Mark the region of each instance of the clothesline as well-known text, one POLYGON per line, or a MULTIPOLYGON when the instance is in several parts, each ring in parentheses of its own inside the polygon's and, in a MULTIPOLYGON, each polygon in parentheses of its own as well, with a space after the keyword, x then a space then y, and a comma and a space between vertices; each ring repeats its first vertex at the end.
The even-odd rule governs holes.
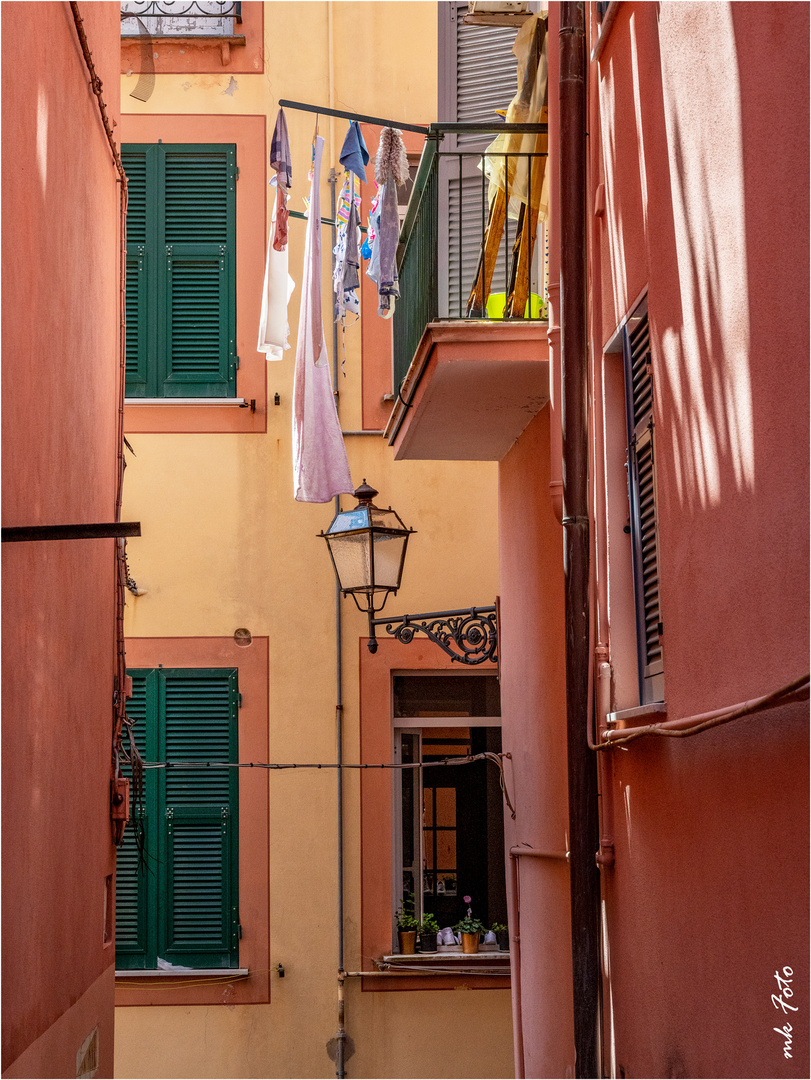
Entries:
POLYGON ((359 114, 354 112, 332 109, 324 107, 281 99, 278 103, 280 107, 292 108, 301 111, 305 111, 321 115, 342 118, 361 123, 367 123, 386 128, 396 128, 402 130, 406 130, 425 135, 429 135, 429 128, 425 126, 415 125, 359 114))
MULTIPOLYGON (((288 216, 304 220, 308 220, 308 216, 304 212, 288 210, 288 216)), ((321 216, 320 220, 321 224, 328 225, 335 225, 334 219, 328 218, 321 216)), ((361 232, 365 233, 367 232, 367 228, 363 226, 358 226, 361 232)))
POLYGON ((399 292, 395 257, 400 230, 397 189, 409 180, 408 160, 401 133, 380 118, 358 117, 382 126, 373 175, 377 190, 371 201, 368 230, 360 226, 361 184, 371 182, 365 170, 370 156, 355 115, 331 109, 330 113, 351 120, 339 157, 346 176, 331 218, 322 217, 320 201, 320 172, 325 140, 315 131, 307 214, 287 209, 292 177, 292 157, 283 105, 315 112, 325 111, 316 107, 282 101, 271 141, 270 166, 276 173, 276 188, 267 253, 258 346, 271 360, 281 360, 288 343, 287 305, 295 284, 288 271, 288 218, 292 216, 307 222, 293 389, 293 454, 294 496, 297 501, 322 503, 354 490, 328 367, 322 316, 321 225, 329 225, 333 231, 332 241, 334 306, 333 319, 344 327, 346 315, 359 315, 360 268, 364 258, 370 260, 365 274, 377 285, 379 316, 391 319, 399 292))

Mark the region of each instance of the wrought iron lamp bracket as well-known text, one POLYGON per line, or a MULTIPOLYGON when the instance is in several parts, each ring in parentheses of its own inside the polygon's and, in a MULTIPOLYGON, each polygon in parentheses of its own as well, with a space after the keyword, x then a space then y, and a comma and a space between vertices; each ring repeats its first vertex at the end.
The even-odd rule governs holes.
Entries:
POLYGON ((375 619, 369 618, 370 639, 368 648, 374 653, 377 649, 375 630, 376 626, 384 626, 386 633, 404 644, 410 644, 416 633, 422 633, 455 661, 468 666, 497 661, 498 638, 495 606, 489 606, 375 619))

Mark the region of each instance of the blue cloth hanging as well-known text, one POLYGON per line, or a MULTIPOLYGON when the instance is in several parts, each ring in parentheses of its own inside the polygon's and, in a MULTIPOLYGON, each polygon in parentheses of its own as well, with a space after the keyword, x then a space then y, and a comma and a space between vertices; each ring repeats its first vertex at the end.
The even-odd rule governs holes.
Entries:
POLYGON ((369 162, 369 153, 357 121, 351 121, 346 135, 339 160, 346 170, 352 172, 361 178, 365 184, 367 180, 364 166, 369 162))

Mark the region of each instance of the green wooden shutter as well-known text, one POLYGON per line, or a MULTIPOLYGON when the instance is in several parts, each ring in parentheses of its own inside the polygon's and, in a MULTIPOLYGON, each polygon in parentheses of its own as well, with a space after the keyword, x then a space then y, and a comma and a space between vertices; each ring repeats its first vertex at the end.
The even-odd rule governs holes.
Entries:
MULTIPOLYGON (((123 843, 116 851, 116 967, 123 969, 143 969, 149 966, 148 955, 149 922, 147 916, 146 875, 141 867, 133 825, 137 814, 147 829, 149 822, 146 806, 140 816, 137 807, 131 807, 132 821, 126 826, 123 843)), ((140 753, 146 755, 147 671, 132 671, 133 693, 127 704, 127 715, 134 723, 133 734, 140 753)), ((130 766, 123 766, 126 777, 131 777, 130 766)), ((128 740, 125 740, 125 750, 129 749, 128 740)))
POLYGON ((629 467, 628 472, 636 604, 640 699, 643 704, 664 699, 663 655, 661 642, 662 626, 659 593, 658 546, 651 353, 647 305, 645 300, 630 319, 624 337, 624 349, 629 442, 629 467))
POLYGON ((228 397, 236 394, 235 281, 236 209, 236 175, 235 146, 228 144, 128 144, 121 149, 131 186, 128 219, 128 303, 127 397, 228 397))
POLYGON ((164 149, 165 343, 164 396, 227 396, 235 394, 236 357, 234 332, 235 150, 232 146, 169 146, 164 149))
POLYGON ((148 352, 147 243, 147 215, 154 215, 156 207, 147 205, 147 151, 144 147, 122 149, 122 160, 128 180, 126 281, 126 396, 132 397, 154 396, 154 385, 149 388, 147 361, 148 352))
MULTIPOLYGON (((116 965, 122 969, 153 970, 160 958, 178 966, 201 968, 238 967, 238 770, 210 767, 195 769, 146 769, 146 861, 139 861, 132 828, 128 828, 117 856, 117 932, 116 965)), ((226 763, 238 761, 237 715, 238 679, 237 669, 157 669, 131 672, 134 692, 127 713, 137 719, 135 731, 139 748, 147 761, 205 761, 226 763)))
MULTIPOLYGON (((174 964, 193 967, 238 967, 237 906, 237 833, 238 769, 210 768, 204 769, 166 769, 159 779, 163 788, 164 815, 160 850, 165 869, 165 889, 161 890, 158 919, 160 956, 174 964)), ((167 762, 202 760, 224 763, 237 762, 237 671, 212 669, 160 671, 164 722, 162 751, 167 762)))

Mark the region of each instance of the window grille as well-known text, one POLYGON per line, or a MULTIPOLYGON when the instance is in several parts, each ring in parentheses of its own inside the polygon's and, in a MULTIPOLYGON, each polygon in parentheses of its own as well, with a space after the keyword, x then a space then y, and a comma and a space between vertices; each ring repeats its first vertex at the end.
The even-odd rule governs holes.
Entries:
POLYGON ((145 33, 152 37, 230 37, 234 35, 235 24, 241 23, 241 4, 225 0, 199 0, 195 3, 188 0, 163 0, 159 2, 148 2, 144 0, 124 0, 121 4, 121 37, 142 37, 145 33))

